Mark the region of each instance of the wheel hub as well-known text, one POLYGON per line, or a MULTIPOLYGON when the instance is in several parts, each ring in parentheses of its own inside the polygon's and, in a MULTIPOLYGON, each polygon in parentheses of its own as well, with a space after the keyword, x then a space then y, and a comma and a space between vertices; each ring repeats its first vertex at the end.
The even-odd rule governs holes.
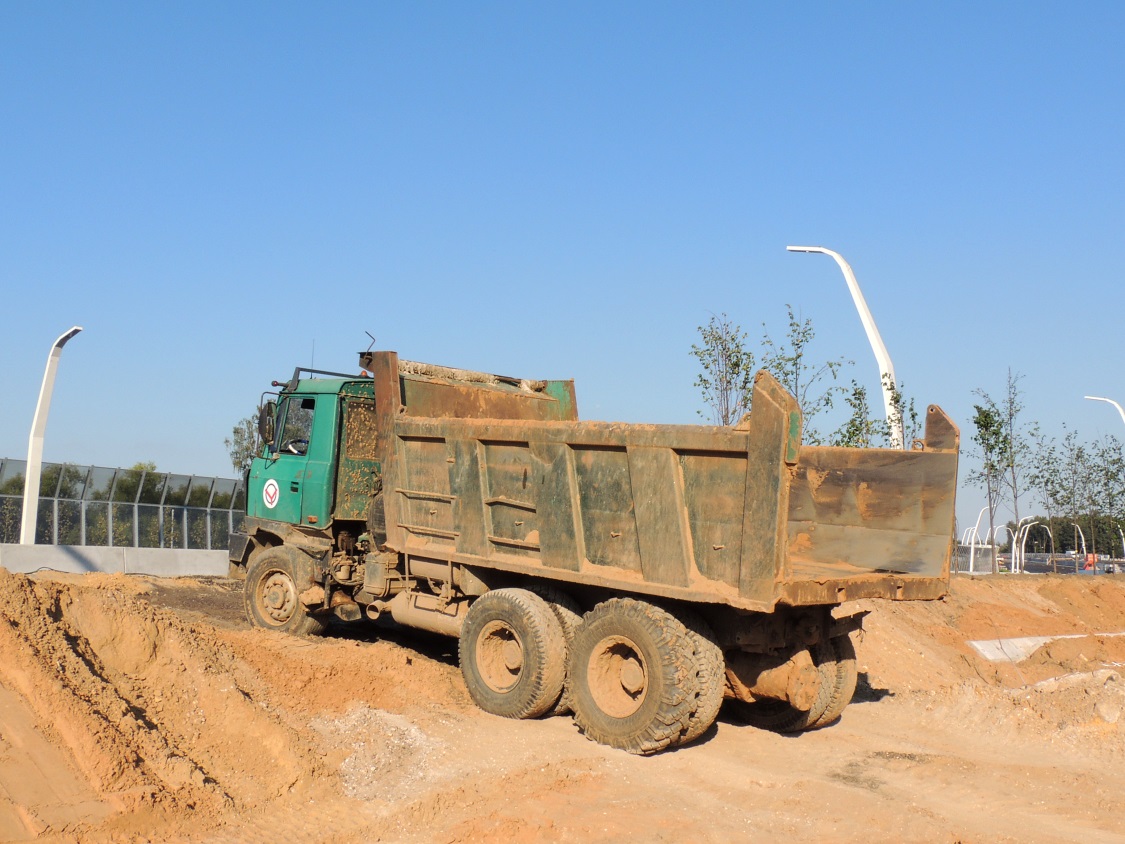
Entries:
POLYGON ((523 658, 523 654, 518 642, 513 639, 505 643, 503 649, 504 664, 507 669, 512 672, 517 672, 522 668, 523 658))
POLYGON ((645 677, 643 668, 638 661, 632 659, 624 661, 620 671, 620 681, 623 689, 631 695, 635 695, 643 689, 645 677))
POLYGON ((477 641, 477 657, 476 662, 482 679, 489 688, 498 693, 504 693, 514 688, 520 681, 524 660, 524 650, 522 642, 512 627, 502 621, 496 620, 488 623, 483 629, 477 641))
POLYGON ((610 636, 603 639, 594 650, 588 663, 587 678, 591 694, 600 708, 609 715, 616 718, 625 718, 636 712, 644 703, 648 689, 648 671, 643 656, 635 643, 623 636, 610 636))
POLYGON ((275 623, 283 624, 293 616, 297 602, 297 596, 295 586, 288 575, 279 571, 269 573, 262 583, 260 604, 266 616, 275 623))

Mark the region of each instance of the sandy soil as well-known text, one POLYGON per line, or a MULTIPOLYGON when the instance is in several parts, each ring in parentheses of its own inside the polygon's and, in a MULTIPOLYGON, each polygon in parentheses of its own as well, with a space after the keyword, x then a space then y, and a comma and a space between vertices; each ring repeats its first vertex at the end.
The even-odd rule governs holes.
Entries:
POLYGON ((460 679, 453 641, 373 625, 319 640, 296 639, 249 628, 242 616, 240 584, 218 579, 157 580, 107 575, 25 577, 0 570, 0 841, 231 842, 707 841, 743 840, 988 842, 1125 841, 1125 680, 1125 637, 1101 635, 1125 631, 1125 577, 1045 576, 956 577, 948 600, 915 604, 868 603, 867 632, 857 644, 861 674, 856 700, 836 725, 795 737, 747 728, 728 715, 697 744, 644 759, 587 742, 566 717, 514 723, 475 710, 460 679), (1018 663, 986 661, 968 641, 1058 635, 1018 663))

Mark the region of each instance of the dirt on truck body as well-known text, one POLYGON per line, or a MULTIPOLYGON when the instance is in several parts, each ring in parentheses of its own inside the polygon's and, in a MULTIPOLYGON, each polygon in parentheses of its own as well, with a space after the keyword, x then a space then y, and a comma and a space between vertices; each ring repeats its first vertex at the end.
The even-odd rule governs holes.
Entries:
POLYGON ((246 534, 232 544, 231 563, 245 571, 247 615, 259 626, 303 634, 323 632, 329 615, 349 621, 388 614, 401 624, 457 637, 462 674, 473 701, 492 714, 522 718, 569 711, 588 738, 638 754, 696 740, 710 727, 725 696, 737 701, 747 722, 782 731, 808 730, 837 720, 856 688, 854 635, 866 613, 847 608, 856 599, 931 600, 948 589, 958 449, 958 430, 936 405, 927 410, 925 438, 908 451, 804 446, 798 403, 765 371, 757 375, 751 413, 736 427, 645 425, 578 421, 573 382, 525 380, 402 361, 392 351, 361 354, 364 377, 297 371, 262 417, 263 452, 251 467, 246 534))

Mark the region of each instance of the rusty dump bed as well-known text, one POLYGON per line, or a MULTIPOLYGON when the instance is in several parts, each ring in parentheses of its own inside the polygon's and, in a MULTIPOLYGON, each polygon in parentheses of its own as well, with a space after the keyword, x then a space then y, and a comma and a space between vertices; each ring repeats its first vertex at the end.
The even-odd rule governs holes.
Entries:
POLYGON ((801 416, 794 399, 767 373, 757 375, 752 412, 737 428, 577 422, 571 382, 467 381, 439 368, 413 370, 390 352, 367 353, 363 364, 374 376, 388 546, 412 559, 471 565, 687 600, 722 603, 748 610, 770 610, 777 604, 834 604, 855 598, 934 599, 947 592, 957 469, 958 430, 938 407, 928 408, 925 441, 912 451, 801 446, 801 416))

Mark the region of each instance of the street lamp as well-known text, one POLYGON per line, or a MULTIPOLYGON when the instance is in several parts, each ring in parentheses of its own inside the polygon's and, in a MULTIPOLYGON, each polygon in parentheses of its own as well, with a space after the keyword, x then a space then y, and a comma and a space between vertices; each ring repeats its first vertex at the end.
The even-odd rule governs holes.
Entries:
POLYGON ((787 251, 826 254, 834 259, 842 271, 880 369, 880 379, 892 447, 898 449, 904 448, 904 437, 902 415, 895 407, 893 392, 897 387, 897 383, 892 362, 876 326, 851 267, 838 252, 820 246, 787 246, 787 251))
MULTIPOLYGON (((1018 560, 1016 559, 1017 549, 1013 543, 1013 570, 1022 572, 1023 568, 1022 549, 1022 545, 1018 548, 1019 556, 1018 560)), ((1033 516, 1027 516, 1018 521, 1016 532, 1018 536, 1023 530, 1024 523, 1034 518, 1033 516)))
POLYGON ((980 512, 972 531, 973 542, 970 547, 969 574, 974 573, 975 550, 978 538, 979 525, 984 514, 988 509, 987 504, 980 512))
POLYGON ((1100 401, 1108 403, 1114 406, 1117 410, 1121 417, 1123 422, 1125 422, 1125 411, 1119 403, 1111 399, 1102 397, 1090 396, 1083 397, 1088 400, 1100 401))
POLYGON ((1033 521, 1023 527, 1021 532, 1022 536, 1020 543, 1020 573, 1025 573, 1025 549, 1029 534, 1032 527, 1039 525, 1038 521, 1033 521))
POLYGON ((84 329, 79 326, 74 326, 56 340, 50 351, 30 434, 25 480, 20 539, 20 545, 34 545, 38 512, 43 444, 53 387, 59 359, 64 345, 72 338, 84 329))
POLYGON ((973 574, 973 566, 976 556, 976 541, 978 541, 979 533, 981 525, 981 521, 984 517, 984 512, 988 510, 988 506, 986 503, 976 515, 976 522, 973 527, 973 544, 969 546, 969 574, 973 574))
MULTIPOLYGON (((1083 559, 1087 556, 1087 548, 1084 536, 1084 533, 1078 523, 1071 523, 1078 531, 1081 539, 1083 559)), ((1078 572, 1078 564, 1076 559, 1075 564, 1075 571, 1078 572)))

